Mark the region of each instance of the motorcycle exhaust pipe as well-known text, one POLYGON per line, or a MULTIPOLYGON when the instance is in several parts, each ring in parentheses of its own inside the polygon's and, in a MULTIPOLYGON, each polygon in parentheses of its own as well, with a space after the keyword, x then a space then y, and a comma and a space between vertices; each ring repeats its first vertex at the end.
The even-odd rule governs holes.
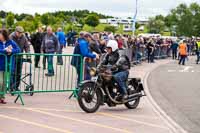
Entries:
POLYGON ((139 97, 142 97, 144 95, 140 92, 138 93, 136 93, 128 96, 128 100, 129 99, 137 98, 136 99, 139 97))
POLYGON ((138 97, 133 97, 135 98, 128 99, 128 102, 131 102, 138 99, 138 97))

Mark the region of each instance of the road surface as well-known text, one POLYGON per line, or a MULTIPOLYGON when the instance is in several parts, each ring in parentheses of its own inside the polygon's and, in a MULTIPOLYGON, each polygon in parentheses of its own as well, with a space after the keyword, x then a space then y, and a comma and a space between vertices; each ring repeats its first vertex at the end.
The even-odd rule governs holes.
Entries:
POLYGON ((148 82, 148 88, 149 88, 153 98, 162 109, 183 128, 190 133, 199 133, 200 131, 200 76, 200 66, 195 64, 195 57, 190 57, 189 61, 187 62, 185 66, 178 65, 177 61, 172 62, 166 65, 161 66, 154 70, 150 75, 147 82, 148 82))

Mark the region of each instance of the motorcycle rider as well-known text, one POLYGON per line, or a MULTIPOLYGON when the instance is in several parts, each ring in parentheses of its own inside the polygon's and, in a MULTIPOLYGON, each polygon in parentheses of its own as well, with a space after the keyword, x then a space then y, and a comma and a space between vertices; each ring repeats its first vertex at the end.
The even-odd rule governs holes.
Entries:
POLYGON ((122 100, 124 100, 128 98, 127 91, 127 87, 126 82, 128 78, 129 74, 129 70, 131 66, 130 67, 130 62, 127 56, 123 55, 120 55, 118 49, 118 43, 114 40, 109 40, 107 45, 106 48, 107 52, 103 60, 99 65, 98 68, 99 68, 103 65, 112 65, 112 66, 111 70, 114 78, 117 83, 118 83, 120 92, 122 96, 122 100))

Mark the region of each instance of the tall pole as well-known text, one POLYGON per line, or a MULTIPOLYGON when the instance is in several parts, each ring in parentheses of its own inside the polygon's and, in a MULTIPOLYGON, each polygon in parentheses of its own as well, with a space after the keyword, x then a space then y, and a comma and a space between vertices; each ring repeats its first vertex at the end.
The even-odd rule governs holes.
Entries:
POLYGON ((138 0, 134 1, 137 2, 134 4, 136 4, 135 8, 136 6, 135 10, 135 14, 133 18, 133 27, 132 25, 133 35, 135 33, 136 27, 136 21, 138 10, 138 0))

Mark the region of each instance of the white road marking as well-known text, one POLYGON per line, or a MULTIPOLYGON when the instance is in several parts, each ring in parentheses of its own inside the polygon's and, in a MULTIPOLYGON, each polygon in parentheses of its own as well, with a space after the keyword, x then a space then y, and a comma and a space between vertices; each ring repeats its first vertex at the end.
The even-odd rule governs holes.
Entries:
POLYGON ((176 70, 168 70, 169 73, 176 72, 176 70))
POLYGON ((189 72, 189 69, 194 68, 191 66, 186 66, 186 68, 185 66, 183 70, 179 70, 179 72, 189 72))
POLYGON ((190 70, 195 67, 190 66, 186 66, 184 67, 180 70, 175 70, 171 69, 167 70, 168 73, 172 73, 177 72, 185 73, 192 72, 192 73, 196 72, 200 72, 200 71, 190 70))

